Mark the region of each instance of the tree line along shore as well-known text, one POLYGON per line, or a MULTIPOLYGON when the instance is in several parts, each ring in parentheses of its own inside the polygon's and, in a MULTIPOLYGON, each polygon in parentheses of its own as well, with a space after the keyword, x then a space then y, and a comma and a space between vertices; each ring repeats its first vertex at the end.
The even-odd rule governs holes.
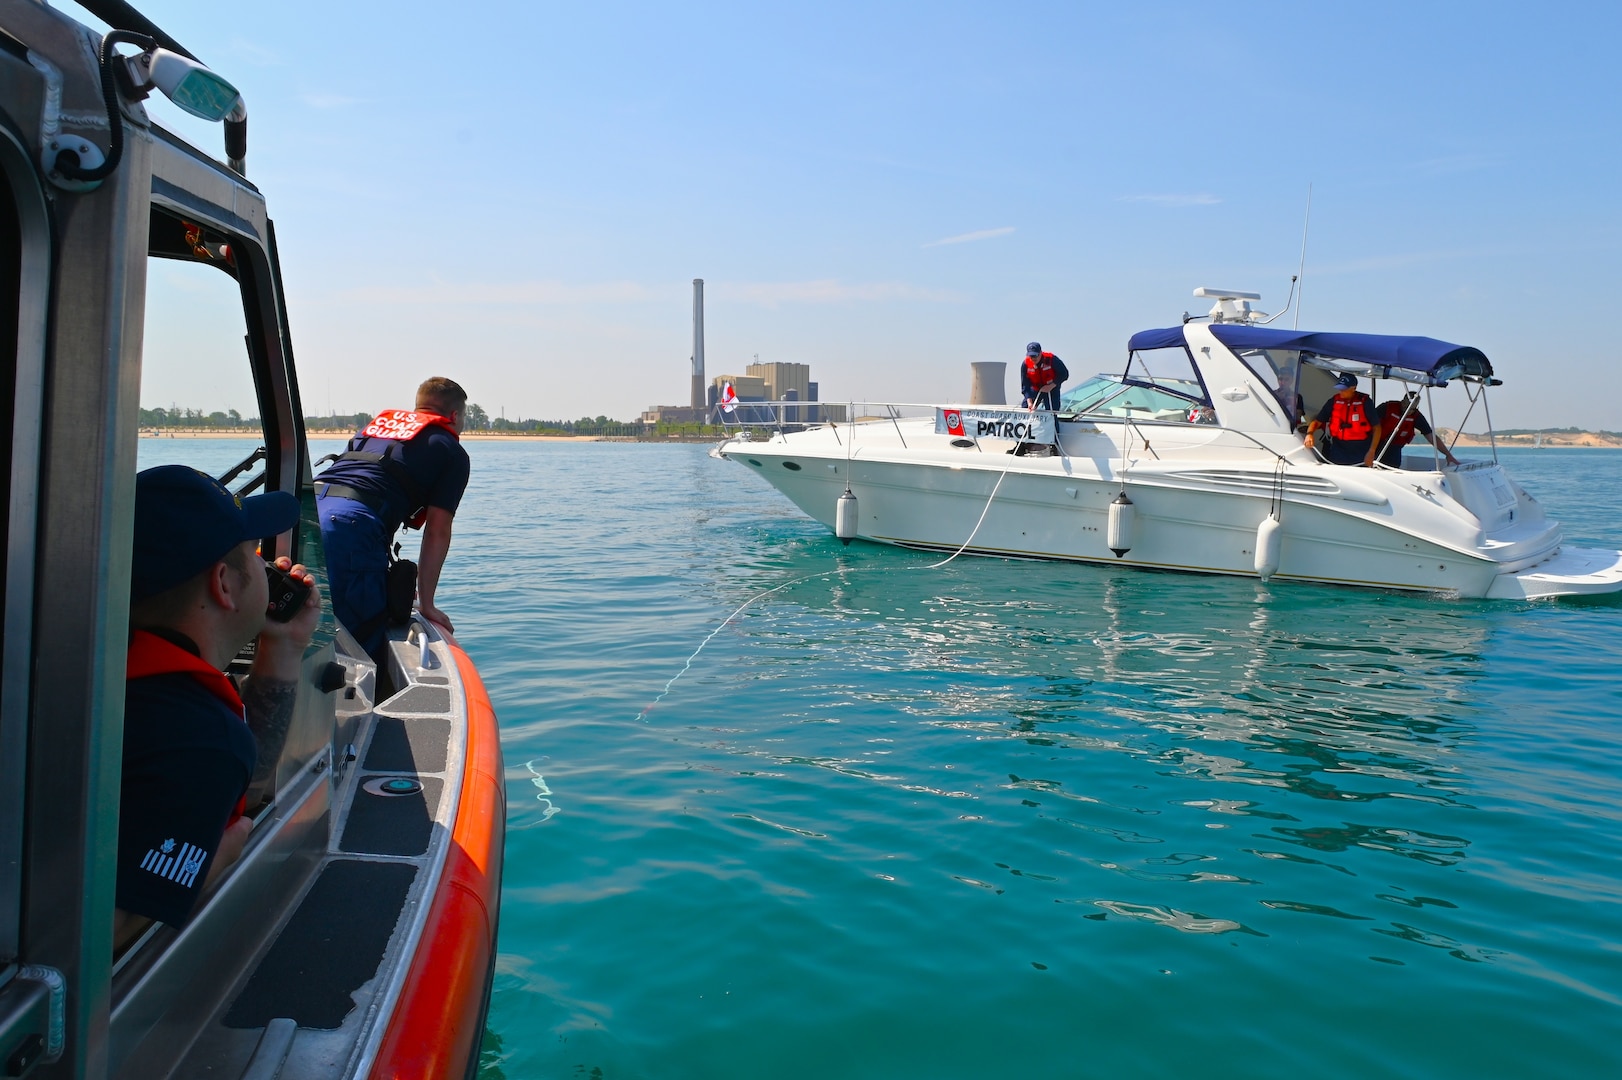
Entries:
MULTIPOLYGON (((491 418, 481 406, 469 403, 463 437, 474 438, 637 442, 708 441, 735 433, 737 429, 692 423, 648 425, 638 421, 617 421, 605 416, 583 417, 575 421, 491 418)), ((259 438, 263 429, 257 417, 244 417, 236 410, 205 412, 198 409, 143 409, 139 410, 142 437, 216 438, 221 437, 259 438)), ((1438 434, 1450 445, 1477 447, 1490 445, 1553 448, 1622 448, 1622 432, 1590 431, 1571 428, 1507 429, 1493 435, 1438 428, 1438 434)), ((369 412, 349 415, 305 416, 305 429, 309 437, 347 438, 373 419, 369 412)))
POLYGON ((1584 431, 1573 428, 1532 430, 1514 429, 1496 433, 1491 437, 1484 433, 1464 433, 1455 439, 1455 431, 1439 427, 1437 434, 1451 445, 1471 447, 1489 446, 1495 441, 1498 446, 1513 447, 1563 448, 1622 448, 1622 433, 1606 431, 1584 431))

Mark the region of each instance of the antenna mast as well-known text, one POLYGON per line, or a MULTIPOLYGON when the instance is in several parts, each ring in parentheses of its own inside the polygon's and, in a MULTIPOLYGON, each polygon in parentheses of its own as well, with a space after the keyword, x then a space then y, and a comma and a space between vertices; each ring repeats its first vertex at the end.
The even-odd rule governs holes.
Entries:
POLYGON ((1309 180, 1309 185, 1306 206, 1306 212, 1303 229, 1303 238, 1298 271, 1298 289, 1296 297, 1296 307, 1292 329, 1299 329, 1300 298, 1304 290, 1304 267, 1310 221, 1310 212, 1312 193, 1312 184, 1309 180))

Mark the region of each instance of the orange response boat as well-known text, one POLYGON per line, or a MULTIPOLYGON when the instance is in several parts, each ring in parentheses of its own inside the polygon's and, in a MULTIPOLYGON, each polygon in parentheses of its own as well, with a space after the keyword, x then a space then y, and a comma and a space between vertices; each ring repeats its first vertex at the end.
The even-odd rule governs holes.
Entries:
POLYGON ((302 501, 301 524, 263 546, 326 575, 274 229, 261 191, 246 179, 246 108, 233 87, 124 2, 89 0, 80 6, 113 30, 104 35, 35 0, 0 0, 0 370, 5 389, 0 636, 0 1075, 41 1077, 458 1077, 476 1072, 495 954, 506 813, 497 719, 474 664, 445 629, 418 618, 392 632, 383 671, 327 613, 306 653, 292 723, 268 777, 248 792, 253 828, 243 855, 204 896, 183 930, 157 924, 115 951, 113 913, 136 456, 189 463, 186 442, 139 443, 142 393, 174 350, 153 343, 185 340, 207 328, 190 300, 169 306, 155 299, 170 279, 224 295, 237 326, 208 360, 248 389, 259 415, 231 420, 253 451, 219 478, 237 493, 284 490, 302 501), (154 124, 140 98, 160 92, 194 115, 223 123, 224 162, 154 124))

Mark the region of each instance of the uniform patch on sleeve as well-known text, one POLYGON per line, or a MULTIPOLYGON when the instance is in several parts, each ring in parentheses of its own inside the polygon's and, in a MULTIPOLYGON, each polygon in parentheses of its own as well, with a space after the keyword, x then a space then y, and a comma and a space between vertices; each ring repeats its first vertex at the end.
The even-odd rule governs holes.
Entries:
POLYGON ((189 843, 182 843, 177 847, 176 839, 168 838, 157 849, 150 849, 140 864, 140 868, 186 888, 190 889, 208 856, 208 852, 189 843))

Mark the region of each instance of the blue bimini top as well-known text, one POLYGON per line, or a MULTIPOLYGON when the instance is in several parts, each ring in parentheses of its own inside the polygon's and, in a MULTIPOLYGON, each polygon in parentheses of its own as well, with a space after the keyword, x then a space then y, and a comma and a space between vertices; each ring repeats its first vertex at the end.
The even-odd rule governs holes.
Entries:
MULTIPOLYGON (((1225 346, 1233 350, 1248 349, 1294 350, 1330 361, 1342 361, 1364 366, 1366 373, 1383 378, 1393 376, 1438 385, 1463 375, 1488 380, 1494 375, 1490 360, 1479 350, 1426 337, 1344 333, 1306 332, 1232 323, 1210 324, 1211 333, 1225 346)), ((1129 340, 1129 350, 1163 348, 1184 344, 1183 327, 1140 331, 1129 340)))

